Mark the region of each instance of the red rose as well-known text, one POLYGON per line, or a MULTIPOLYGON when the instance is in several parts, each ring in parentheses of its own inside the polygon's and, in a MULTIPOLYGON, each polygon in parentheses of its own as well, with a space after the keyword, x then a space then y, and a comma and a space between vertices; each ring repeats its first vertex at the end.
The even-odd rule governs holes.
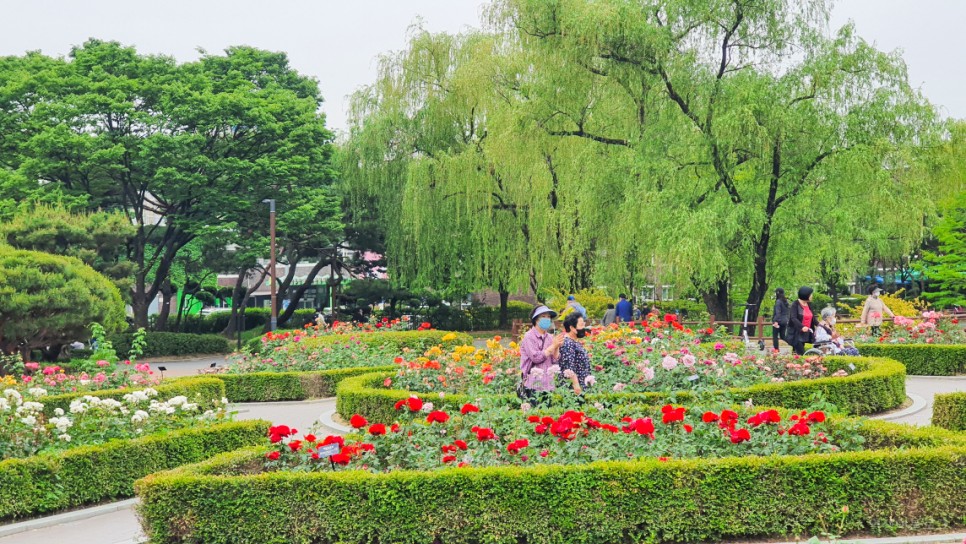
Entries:
POLYGON ((470 403, 467 403, 462 406, 461 410, 461 414, 465 415, 472 412, 478 412, 480 411, 478 407, 470 403))
POLYGON ((350 425, 354 428, 358 429, 367 426, 368 422, 364 417, 358 414, 354 414, 350 419, 350 425))
POLYGON ((816 411, 811 413, 807 417, 807 421, 811 422, 820 423, 824 422, 827 419, 824 413, 820 411, 816 411))
POLYGON ((397 424, 395 423, 390 426, 390 431, 394 433, 395 433, 399 432, 400 428, 401 427, 397 424))
POLYGON ((663 415, 662 416, 662 422, 665 424, 669 424, 675 422, 684 420, 686 408, 682 407, 674 408, 670 405, 667 405, 662 408, 663 415))
POLYGON ((396 411, 400 410, 406 405, 407 401, 407 399, 402 399, 398 401, 394 404, 394 407, 396 411))
POLYGON ((289 443, 288 445, 293 452, 297 452, 301 447, 301 441, 295 440, 290 442, 289 443))
POLYGON ((278 451, 273 451, 266 454, 266 458, 273 461, 278 460, 280 456, 280 452, 278 451))
POLYGON ((716 413, 709 411, 703 414, 702 419, 703 422, 708 423, 718 421, 719 417, 716 413))
POLYGON ((533 423, 539 423, 540 421, 540 417, 535 415, 532 415, 527 418, 528 422, 533 423))
POLYGON ((461 462, 456 466, 459 468, 461 468, 469 466, 469 463, 465 462, 461 462))
POLYGON ((406 400, 406 404, 407 404, 411 412, 415 412, 421 410, 423 406, 423 401, 417 397, 411 397, 406 400))
POLYGON ((521 449, 529 446, 529 443, 527 439, 519 439, 507 445, 507 451, 513 454, 517 454, 521 449))
POLYGON ((306 442, 312 443, 316 442, 316 438, 313 434, 309 434, 304 436, 304 438, 306 442))
POLYGON ((805 420, 800 420, 792 426, 788 431, 788 434, 791 435, 802 436, 810 434, 810 429, 805 420))
POLYGON ((384 424, 379 423, 374 425, 370 426, 368 432, 373 435, 377 436, 386 434, 386 428, 384 424))
POLYGON ((330 458, 333 463, 341 465, 347 465, 351 460, 351 456, 347 454, 343 453, 339 453, 331 456, 330 458))
POLYGON ((686 432, 686 433, 690 433, 693 431, 693 427, 692 426, 688 424, 684 424, 683 427, 686 432))
POLYGON ((442 411, 433 411, 428 415, 426 419, 427 423, 432 423, 436 422, 441 423, 445 423, 449 418, 448 414, 442 411))
POLYGON ((496 438, 496 436, 493 430, 489 428, 475 428, 476 435, 478 440, 482 442, 483 441, 492 440, 496 438))
POLYGON ((750 432, 746 429, 743 428, 736 431, 729 431, 730 441, 735 444, 750 440, 750 432))
POLYGON ((548 450, 543 450, 539 453, 541 457, 546 458, 549 454, 548 450))
POLYGON ((423 329, 427 329, 431 328, 431 324, 428 322, 424 322, 419 326, 422 327, 423 329))
POLYGON ((657 459, 661 462, 666 462, 670 459, 667 457, 662 456, 657 459))
POLYGON ((643 435, 649 435, 653 438, 654 431, 655 429, 651 418, 645 418, 643 419, 639 419, 636 423, 636 430, 638 434, 643 435))
POLYGON ((332 444, 339 444, 340 448, 344 447, 344 439, 342 436, 334 435, 329 435, 318 445, 322 446, 332 444))
POLYGON ((467 450, 468 446, 466 442, 462 440, 458 439, 454 441, 454 446, 460 449, 461 450, 467 450))
POLYGON ((444 463, 448 463, 452 462, 456 460, 456 457, 452 455, 447 455, 442 458, 442 462, 444 463))
POLYGON ((538 434, 544 434, 547 432, 548 426, 544 424, 540 424, 535 427, 535 432, 538 434))
POLYGON ((371 452, 375 451, 375 447, 373 444, 363 443, 361 446, 362 450, 367 452, 371 452))

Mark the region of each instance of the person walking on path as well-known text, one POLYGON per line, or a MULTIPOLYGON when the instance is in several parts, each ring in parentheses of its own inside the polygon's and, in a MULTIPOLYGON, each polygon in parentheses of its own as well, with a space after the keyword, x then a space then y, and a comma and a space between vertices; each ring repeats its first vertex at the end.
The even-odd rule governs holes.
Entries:
POLYGON ((870 295, 866 300, 863 309, 860 322, 860 326, 870 326, 873 335, 878 336, 881 334, 881 326, 883 322, 883 313, 887 313, 892 317, 896 316, 879 297, 882 291, 878 286, 872 286, 869 291, 870 295))
POLYGON ((614 305, 609 303, 607 306, 607 309, 602 320, 601 324, 605 327, 615 322, 616 320, 616 311, 614 305))
POLYGON ((814 342, 814 330, 818 320, 810 305, 813 289, 807 286, 802 286, 798 292, 798 300, 790 305, 786 337, 786 341, 790 343, 794 352, 799 355, 804 355, 804 344, 814 342))
POLYGON ((555 337, 548 332, 552 326, 552 319, 558 314, 544 305, 540 305, 531 313, 531 322, 533 326, 524 336, 520 344, 522 392, 524 397, 534 402, 539 401, 541 397, 554 389, 554 381, 555 371, 560 368, 552 369, 559 359, 559 351, 565 336, 561 334, 555 337))
POLYGON ((775 292, 776 298, 773 315, 773 347, 775 351, 779 351, 779 338, 785 338, 785 329, 788 323, 789 309, 789 303, 787 299, 783 288, 777 288, 775 292))
POLYGON ((616 306, 616 315, 618 323, 629 323, 633 321, 633 311, 632 304, 627 299, 626 295, 622 293, 619 296, 619 300, 616 306))
POLYGON ((578 313, 586 320, 588 319, 587 310, 578 302, 577 302, 574 295, 568 295, 568 301, 564 309, 564 313, 569 313, 568 308, 578 313))

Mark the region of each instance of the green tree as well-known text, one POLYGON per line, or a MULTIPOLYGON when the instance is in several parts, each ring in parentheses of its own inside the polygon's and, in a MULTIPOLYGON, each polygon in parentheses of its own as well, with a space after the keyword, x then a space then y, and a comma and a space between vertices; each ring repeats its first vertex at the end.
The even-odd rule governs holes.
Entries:
POLYGON ((939 307, 960 306, 966 305, 966 191, 961 191, 945 211, 943 217, 932 232, 939 244, 936 252, 926 252, 924 256, 924 269, 929 281, 930 290, 922 295, 939 307))
POLYGON ((124 306, 118 289, 108 279, 77 259, 39 252, 0 247, 0 351, 7 354, 19 352, 26 358, 32 349, 64 344, 89 338, 89 327, 92 322, 100 323, 109 331, 119 331, 124 325, 124 306))
POLYGON ((0 222, 0 240, 16 248, 75 257, 111 279, 125 300, 129 300, 131 295, 133 264, 125 259, 126 246, 134 235, 135 228, 122 213, 113 212, 73 213, 63 206, 56 205, 34 204, 28 202, 21 205, 8 222, 0 222))
POLYGON ((127 248, 129 260, 135 265, 132 301, 137 326, 146 326, 149 303, 164 289, 170 289, 169 275, 178 253, 194 239, 220 235, 232 224, 261 211, 261 200, 285 191, 320 187, 330 183, 329 155, 332 136, 318 110, 321 100, 317 82, 292 70, 285 55, 244 47, 229 48, 224 55, 203 54, 199 61, 178 65, 172 58, 142 55, 117 43, 90 40, 65 59, 40 59, 31 53, 20 62, 19 76, 7 76, 0 123, 19 127, 24 136, 6 151, 3 161, 23 179, 42 182, 42 188, 85 197, 89 207, 123 211, 137 230, 127 248))

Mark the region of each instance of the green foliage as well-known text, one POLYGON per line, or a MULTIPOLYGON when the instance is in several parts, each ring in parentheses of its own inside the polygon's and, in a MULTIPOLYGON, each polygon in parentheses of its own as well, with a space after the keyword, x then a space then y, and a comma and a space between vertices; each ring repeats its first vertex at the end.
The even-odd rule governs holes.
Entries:
POLYGON ((227 353, 231 351, 229 340, 222 336, 211 334, 195 334, 151 331, 146 333, 126 333, 113 335, 109 337, 116 350, 122 353, 131 353, 135 345, 140 345, 143 352, 139 355, 147 357, 177 356, 199 354, 216 354, 227 353), (143 343, 137 340, 143 334, 143 343))
MULTIPOLYGON (((199 404, 204 410, 213 406, 212 400, 225 398, 226 389, 223 382, 215 378, 198 376, 165 381, 153 388, 158 391, 159 396, 166 399, 180 395, 192 399, 200 398, 199 404)), ((72 401, 88 395, 103 398, 121 399, 124 395, 130 393, 130 388, 110 389, 44 396, 43 400, 45 413, 48 417, 52 416, 57 408, 68 411, 72 401)))
MULTIPOLYGON (((231 319, 231 311, 215 311, 204 316, 196 315, 189 315, 184 317, 178 332, 200 334, 220 334, 226 329, 231 319)), ((245 330, 264 329, 269 322, 271 312, 270 308, 261 308, 245 308, 245 330)), ((299 309, 294 311, 292 317, 284 324, 285 328, 298 329, 309 323, 314 322, 317 312, 312 309, 299 309)))
POLYGON ((868 421, 859 431, 884 447, 918 443, 928 447, 822 455, 749 457, 660 461, 605 462, 576 466, 454 468, 431 472, 402 471, 377 475, 359 471, 238 475, 238 470, 258 462, 267 448, 253 448, 222 455, 207 462, 151 476, 136 483, 140 513, 151 541, 228 543, 263 539, 267 533, 280 541, 425 543, 435 541, 470 544, 475 542, 550 544, 573 542, 609 544, 615 542, 693 542, 797 537, 823 532, 834 523, 845 533, 892 534, 959 527, 966 512, 966 445, 962 434, 868 421))
POLYGON ((137 230, 123 213, 98 211, 89 213, 73 213, 64 206, 28 202, 22 204, 15 215, 6 222, 0 222, 0 240, 16 248, 74 257, 106 276, 117 286, 123 298, 128 299, 133 285, 132 278, 133 264, 124 258, 127 245, 137 230))
POLYGON ((939 245, 937 252, 925 252, 922 267, 929 280, 929 290, 922 295, 940 308, 966 305, 966 190, 960 192, 945 210, 942 219, 933 231, 939 245))
POLYGON ((393 366, 339 369, 310 372, 266 372, 235 374, 224 374, 212 375, 225 384, 225 393, 230 402, 266 402, 296 400, 302 400, 335 396, 337 385, 344 379, 377 371, 385 372, 394 370, 393 366))
POLYGON ((929 345, 925 344, 911 345, 879 344, 860 344, 856 346, 863 355, 873 357, 886 357, 900 362, 905 365, 907 374, 912 375, 939 376, 949 376, 966 374, 966 346, 956 345, 929 345))
POLYGON ((118 289, 105 277, 75 258, 58 256, 39 252, 0 247, 0 352, 8 353, 21 349, 66 344, 88 338, 87 325, 93 322, 102 323, 107 330, 119 330, 124 324, 124 306, 118 289))
POLYGON ((966 431, 966 392, 958 392, 960 393, 939 394, 935 395, 933 410, 932 424, 936 426, 956 431, 966 431))
POLYGON ((154 472, 204 460, 213 455, 260 443, 264 438, 269 422, 255 420, 251 421, 225 423, 202 428, 192 428, 152 435, 130 440, 115 440, 102 445, 77 447, 58 454, 40 455, 25 459, 12 459, 0 462, 0 519, 7 520, 42 514, 129 497, 133 495, 135 481, 154 472))
MULTIPOLYGON (((798 380, 781 383, 770 383, 740 388, 734 388, 722 393, 738 401, 750 400, 757 406, 771 406, 795 409, 811 405, 814 397, 820 395, 845 413, 856 415, 874 414, 898 407, 905 401, 905 367, 893 360, 862 357, 830 357, 824 362, 830 372, 853 365, 856 371, 848 376, 798 380)), ((374 421, 391 421, 396 413, 394 405, 397 401, 412 396, 413 392, 383 387, 382 382, 387 378, 392 378, 395 373, 373 373, 345 379, 337 387, 337 411, 344 419, 358 413, 374 421)), ((599 401, 610 404, 684 402, 695 397, 691 392, 655 393, 595 393, 586 395, 589 402, 599 401)), ((420 394, 427 400, 432 401, 436 407, 459 408, 463 403, 472 401, 471 396, 460 394, 448 394, 440 400, 433 394, 420 394)))

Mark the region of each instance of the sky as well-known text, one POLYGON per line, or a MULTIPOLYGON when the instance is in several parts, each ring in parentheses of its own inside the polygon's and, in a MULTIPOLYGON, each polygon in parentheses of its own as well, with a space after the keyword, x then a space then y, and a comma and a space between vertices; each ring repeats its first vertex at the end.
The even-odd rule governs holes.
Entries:
MULTIPOLYGON (((0 4, 6 3, 0 23, 0 55, 17 55, 36 50, 52 56, 61 56, 90 37, 136 46, 139 52, 170 55, 183 62, 197 59, 199 48, 215 54, 232 45, 246 45, 288 53, 293 68, 318 80, 326 101, 323 107, 329 126, 339 131, 345 129, 349 94, 375 79, 378 55, 404 48, 412 26, 418 22, 431 31, 455 32, 479 24, 483 0, 247 0, 167 0, 163 2, 129 0, 0 0, 0 4)), ((966 56, 959 40, 966 17, 966 0, 838 0, 832 14, 833 28, 854 20, 858 34, 884 51, 901 50, 909 68, 910 81, 947 116, 966 119, 966 56)))

